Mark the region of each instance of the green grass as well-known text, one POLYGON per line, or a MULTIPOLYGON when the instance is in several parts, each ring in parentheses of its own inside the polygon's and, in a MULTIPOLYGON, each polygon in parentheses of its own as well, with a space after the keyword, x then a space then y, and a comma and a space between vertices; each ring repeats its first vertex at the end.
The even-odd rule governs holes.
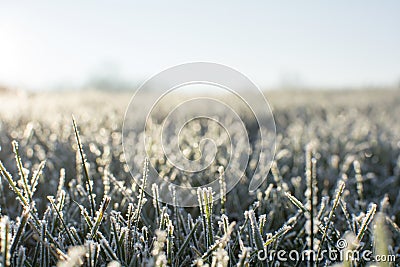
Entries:
MULTIPOLYGON (((199 208, 182 208, 167 205, 148 195, 141 188, 147 185, 157 197, 164 186, 147 184, 148 165, 152 164, 169 177, 175 172, 162 157, 147 159, 144 151, 135 151, 138 156, 134 170, 141 184, 135 184, 124 161, 121 143, 122 111, 120 102, 127 97, 117 95, 110 105, 100 108, 100 100, 104 95, 100 94, 94 99, 82 96, 67 104, 62 101, 64 97, 51 96, 51 105, 46 112, 38 108, 30 113, 22 108, 1 115, 0 130, 0 266, 204 266, 277 266, 328 266, 336 264, 343 266, 395 266, 399 265, 400 236, 400 126, 398 119, 400 112, 400 93, 387 92, 388 98, 377 92, 349 93, 347 98, 338 93, 310 93, 306 100, 292 99, 289 92, 282 94, 286 101, 274 95, 272 104, 277 126, 277 153, 268 178, 254 194, 248 192, 249 180, 245 178, 224 198, 215 201, 214 195, 226 191, 223 161, 229 156, 221 152, 206 179, 219 179, 220 192, 213 192, 208 189, 198 190, 199 208), (312 250, 319 256, 323 250, 337 248, 337 241, 345 237, 351 249, 361 252, 370 251, 379 255, 396 255, 396 262, 330 261, 325 254, 314 262, 279 261, 276 256, 268 262, 260 260, 257 256, 260 251, 293 250, 300 252, 312 250), (71 121, 71 113, 78 119, 71 121)), ((47 103, 37 95, 27 107, 47 103)), ((185 177, 177 175, 175 181, 184 181, 185 177)), ((223 123, 230 119, 220 113, 223 123)), ((255 132, 250 122, 247 130, 255 132)), ((141 140, 139 131, 135 141, 141 140)), ((251 174, 251 165, 247 173, 251 174)))

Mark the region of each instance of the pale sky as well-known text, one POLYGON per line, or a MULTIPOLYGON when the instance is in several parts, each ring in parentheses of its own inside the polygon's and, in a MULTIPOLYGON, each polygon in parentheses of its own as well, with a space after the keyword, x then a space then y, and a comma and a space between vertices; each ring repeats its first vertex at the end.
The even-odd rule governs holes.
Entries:
POLYGON ((63 1, 27 1, 22 4, 0 2, 0 84, 32 89, 51 89, 61 86, 80 87, 94 76, 106 74, 131 82, 140 82, 169 67, 183 63, 197 61, 208 61, 227 65, 241 71, 261 87, 295 83, 316 87, 367 86, 394 85, 400 83, 400 1, 196 1, 63 1))

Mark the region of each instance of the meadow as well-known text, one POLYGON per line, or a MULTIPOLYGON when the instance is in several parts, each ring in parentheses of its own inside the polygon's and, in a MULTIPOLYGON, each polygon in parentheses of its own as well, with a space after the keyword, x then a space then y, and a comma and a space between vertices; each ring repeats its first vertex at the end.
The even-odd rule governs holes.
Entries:
MULTIPOLYGON (((147 184, 147 167, 150 163, 166 176, 172 177, 174 171, 162 156, 146 159, 145 151, 135 151, 136 166, 134 172, 140 183, 135 183, 126 164, 122 146, 122 122, 131 94, 124 92, 115 93, 92 91, 26 93, 28 92, 0 92, 0 266, 399 266, 400 259, 400 94, 398 90, 338 91, 271 91, 265 93, 272 107, 277 130, 275 158, 266 180, 254 194, 248 191, 249 180, 246 175, 224 198, 214 199, 216 192, 207 189, 198 191, 199 207, 185 208, 165 204, 142 190, 143 185, 151 187, 154 196, 159 195, 161 185, 147 184), (333 258, 322 251, 371 252, 370 259, 333 258), (284 260, 270 251, 312 252, 316 258, 284 260), (391 261, 373 262, 373 256, 395 256, 391 261), (268 260, 259 256, 263 253, 270 253, 268 260)), ((225 151, 218 154, 217 160, 206 175, 206 180, 219 180, 222 191, 226 178, 221 167, 229 156, 225 151)), ((194 131, 186 135, 186 140, 192 140, 198 133, 194 131)), ((224 123, 229 123, 229 117, 218 113, 224 123)), ((255 132, 254 125, 247 124, 248 132, 255 132)), ((253 167, 250 163, 246 174, 251 174, 253 167)), ((185 178, 177 174, 175 179, 180 181, 185 178)), ((254 146, 258 140, 251 139, 254 146)))

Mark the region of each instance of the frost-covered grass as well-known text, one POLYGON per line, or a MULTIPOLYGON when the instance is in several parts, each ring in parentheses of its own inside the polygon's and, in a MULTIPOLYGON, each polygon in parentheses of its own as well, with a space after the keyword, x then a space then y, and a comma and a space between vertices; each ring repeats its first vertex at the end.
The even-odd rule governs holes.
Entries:
MULTIPOLYGON (((141 184, 135 184, 124 161, 121 139, 121 125, 127 96, 90 93, 45 96, 41 94, 30 96, 4 95, 0 97, 3 103, 0 125, 0 206, 1 210, 0 231, 0 266, 191 266, 276 266, 305 266, 341 264, 345 266, 362 266, 376 263, 361 261, 332 261, 321 251, 337 249, 339 239, 346 238, 349 248, 360 252, 370 251, 378 255, 396 255, 396 263, 379 263, 379 266, 399 265, 400 233, 400 124, 400 94, 393 91, 382 92, 270 93, 277 127, 277 153, 268 178, 254 195, 248 192, 249 179, 243 178, 225 198, 214 200, 212 190, 198 190, 199 208, 184 208, 169 206, 147 195, 140 187, 146 183, 147 164, 158 166, 167 176, 171 170, 162 158, 147 159, 144 152, 137 151, 141 164, 135 169, 141 184), (258 259, 258 251, 295 250, 300 253, 310 249, 320 256, 316 261, 281 261, 275 256, 267 262, 258 259), (76 116, 77 125, 72 123, 71 113, 76 116)), ((209 175, 208 179, 220 179, 223 191, 224 178, 223 169, 215 166, 218 171, 209 175)), ((151 185, 155 197, 159 194, 159 185, 151 185)), ((225 154, 219 154, 218 164, 224 161, 225 154)), ((248 125, 250 133, 255 130, 248 125)), ((225 121, 224 114, 218 114, 225 121)))

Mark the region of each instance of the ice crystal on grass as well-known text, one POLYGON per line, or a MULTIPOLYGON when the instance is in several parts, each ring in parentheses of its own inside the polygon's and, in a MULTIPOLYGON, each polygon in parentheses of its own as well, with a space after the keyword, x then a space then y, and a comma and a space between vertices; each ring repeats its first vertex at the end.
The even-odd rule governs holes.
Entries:
MULTIPOLYGON (((399 194, 400 154, 399 140, 400 130, 396 114, 400 113, 400 96, 392 93, 382 101, 379 93, 362 105, 342 98, 337 102, 316 97, 302 105, 277 104, 274 113, 277 125, 277 153, 267 179, 254 194, 248 192, 249 181, 254 170, 255 162, 251 157, 248 169, 236 187, 226 194, 227 186, 236 173, 223 172, 230 155, 220 150, 210 168, 199 180, 214 180, 220 185, 216 193, 207 187, 197 189, 199 207, 185 208, 168 205, 160 201, 160 194, 168 192, 176 204, 178 194, 162 182, 155 184, 148 176, 149 168, 153 167, 171 181, 189 183, 187 175, 175 171, 162 154, 148 159, 145 151, 133 151, 134 169, 128 170, 121 144, 120 105, 105 106, 102 112, 88 102, 73 105, 68 114, 55 120, 46 118, 62 111, 58 108, 32 122, 33 117, 16 113, 14 119, 3 119, 0 124, 0 266, 88 266, 303 266, 327 266, 335 264, 342 266, 367 266, 370 262, 346 259, 342 262, 331 260, 323 251, 338 248, 338 240, 345 240, 349 246, 344 251, 354 250, 358 252, 372 251, 373 255, 396 255, 400 249, 400 198, 399 194), (318 255, 316 262, 288 260, 284 262, 275 256, 268 257, 268 261, 258 258, 258 252, 295 251, 300 254, 311 249, 318 255), (80 117, 71 124, 71 111, 80 117), (153 199, 149 200, 146 189, 151 189, 153 199)), ((252 148, 255 153, 259 145, 254 124, 247 123, 252 148)), ((188 131, 181 141, 190 145, 198 136, 198 131, 188 131)), ((143 129, 138 129, 128 142, 143 142, 143 129)), ((398 256, 394 262, 377 263, 376 266, 396 266, 400 264, 398 256)), ((225 123, 230 123, 230 118, 221 116, 225 123)), ((153 127, 160 127, 155 120, 153 127)))

